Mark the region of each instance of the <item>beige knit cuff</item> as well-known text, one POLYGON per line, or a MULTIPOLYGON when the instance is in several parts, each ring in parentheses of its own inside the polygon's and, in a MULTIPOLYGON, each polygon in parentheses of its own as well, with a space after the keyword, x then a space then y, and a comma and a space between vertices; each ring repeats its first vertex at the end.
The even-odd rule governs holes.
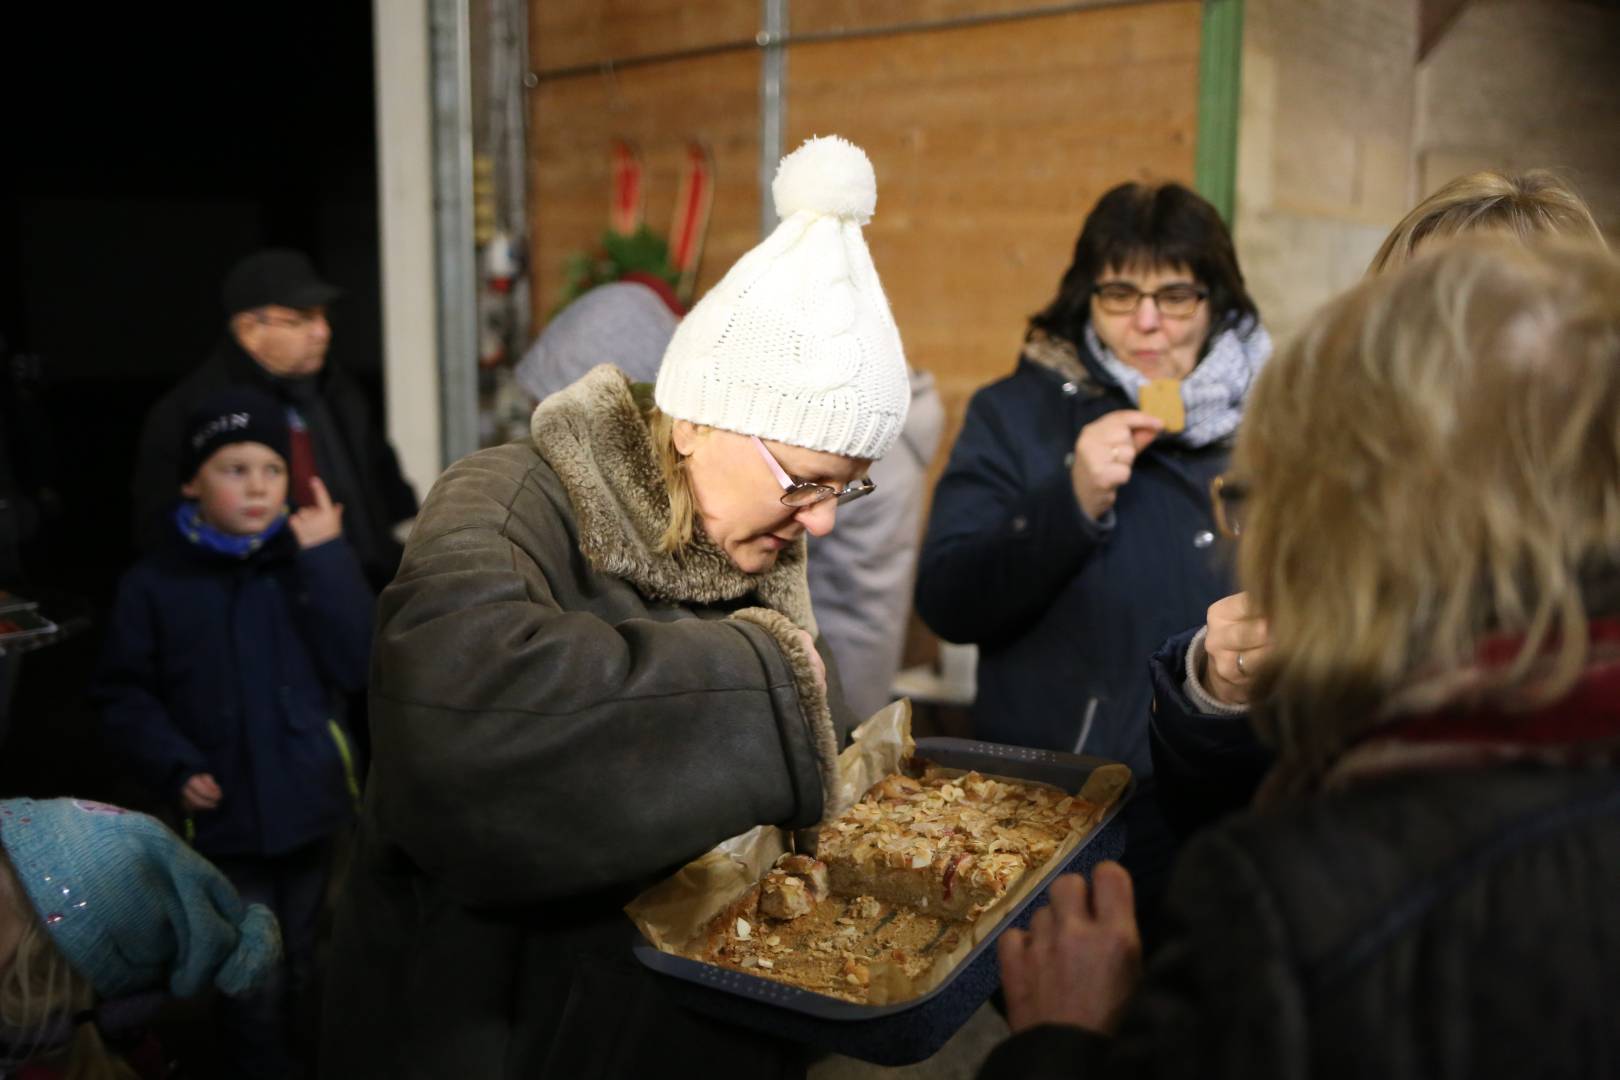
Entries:
POLYGON ((1198 711, 1206 715, 1225 716, 1245 716, 1249 711, 1247 706, 1226 704, 1215 697, 1200 681, 1199 675, 1206 653, 1204 642, 1208 631, 1207 626, 1200 629, 1190 643, 1186 655, 1184 692, 1198 711))

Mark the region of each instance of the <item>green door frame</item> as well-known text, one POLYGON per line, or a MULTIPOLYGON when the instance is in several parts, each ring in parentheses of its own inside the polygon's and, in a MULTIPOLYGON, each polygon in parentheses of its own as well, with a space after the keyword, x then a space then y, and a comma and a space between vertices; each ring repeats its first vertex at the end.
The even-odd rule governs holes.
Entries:
POLYGON ((1231 227, 1235 205, 1237 147, 1241 81, 1243 0, 1203 0, 1195 163, 1195 186, 1231 227))

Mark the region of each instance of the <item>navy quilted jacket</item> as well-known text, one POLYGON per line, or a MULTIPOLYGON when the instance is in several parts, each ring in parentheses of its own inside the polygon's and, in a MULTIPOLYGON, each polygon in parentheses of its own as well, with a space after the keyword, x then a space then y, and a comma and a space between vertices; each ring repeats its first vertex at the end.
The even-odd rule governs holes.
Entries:
POLYGON ((174 801, 187 778, 210 772, 224 793, 220 807, 193 817, 195 847, 208 855, 274 855, 330 834, 353 814, 359 774, 345 727, 342 694, 366 686, 374 600, 354 551, 341 538, 303 551, 286 531, 253 556, 239 561, 179 540, 139 562, 122 580, 93 694, 101 706, 105 741, 153 791, 174 801))
POLYGON ((976 392, 936 493, 919 562, 915 607, 928 626, 946 640, 980 645, 974 734, 988 740, 1065 751, 1079 750, 1125 762, 1144 778, 1152 772, 1147 731, 1150 695, 1149 656, 1169 635, 1203 622, 1208 605, 1233 591, 1224 544, 1216 541, 1208 483, 1227 466, 1229 445, 1192 449, 1162 437, 1143 452, 1115 504, 1112 529, 1097 526, 1080 510, 1069 479, 1073 448, 1080 429, 1108 412, 1133 407, 1121 389, 1099 370, 1065 372, 1021 358, 1015 373, 976 392))

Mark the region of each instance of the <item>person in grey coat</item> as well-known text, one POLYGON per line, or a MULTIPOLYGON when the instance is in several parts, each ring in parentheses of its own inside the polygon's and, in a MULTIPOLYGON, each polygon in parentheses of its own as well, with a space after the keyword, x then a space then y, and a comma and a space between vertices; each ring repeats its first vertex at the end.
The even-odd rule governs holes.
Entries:
POLYGON ((804 830, 837 813, 836 756, 853 721, 821 656, 805 576, 804 534, 829 532, 843 503, 874 492, 867 470, 899 438, 909 398, 902 346, 860 231, 876 205, 873 168, 859 149, 837 138, 813 140, 784 160, 775 187, 782 225, 729 271, 676 331, 652 393, 606 364, 544 400, 533 413, 530 439, 477 453, 447 469, 426 500, 397 577, 379 599, 372 685, 374 755, 352 871, 335 921, 321 1061, 324 1076, 501 1077, 643 1076, 695 1068, 707 1076, 793 1077, 806 1065, 799 1048, 684 1012, 631 954, 638 937, 622 906, 641 891, 723 840, 761 824, 804 830))
POLYGON ((602 362, 614 364, 634 382, 655 381, 659 364, 680 319, 653 287, 634 281, 618 281, 597 286, 575 299, 552 317, 514 370, 515 380, 536 403, 572 384, 602 362))
POLYGON ((893 700, 892 686, 900 668, 912 609, 911 600, 916 573, 929 470, 939 446, 944 422, 944 411, 931 374, 910 370, 911 400, 906 422, 894 450, 872 468, 871 476, 885 497, 858 502, 842 515, 837 531, 810 540, 809 584, 814 610, 839 670, 847 702, 858 717, 865 718, 893 700))

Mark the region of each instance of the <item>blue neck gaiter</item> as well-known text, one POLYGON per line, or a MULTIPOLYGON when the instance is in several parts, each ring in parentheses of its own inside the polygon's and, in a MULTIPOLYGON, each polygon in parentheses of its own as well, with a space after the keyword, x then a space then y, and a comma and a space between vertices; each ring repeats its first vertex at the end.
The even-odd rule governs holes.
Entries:
POLYGON ((283 530, 288 519, 284 512, 261 532, 245 535, 225 533, 208 524, 201 518, 197 503, 186 500, 178 505, 174 514, 174 521, 180 532, 190 543, 213 552, 238 559, 245 559, 260 549, 283 530))

